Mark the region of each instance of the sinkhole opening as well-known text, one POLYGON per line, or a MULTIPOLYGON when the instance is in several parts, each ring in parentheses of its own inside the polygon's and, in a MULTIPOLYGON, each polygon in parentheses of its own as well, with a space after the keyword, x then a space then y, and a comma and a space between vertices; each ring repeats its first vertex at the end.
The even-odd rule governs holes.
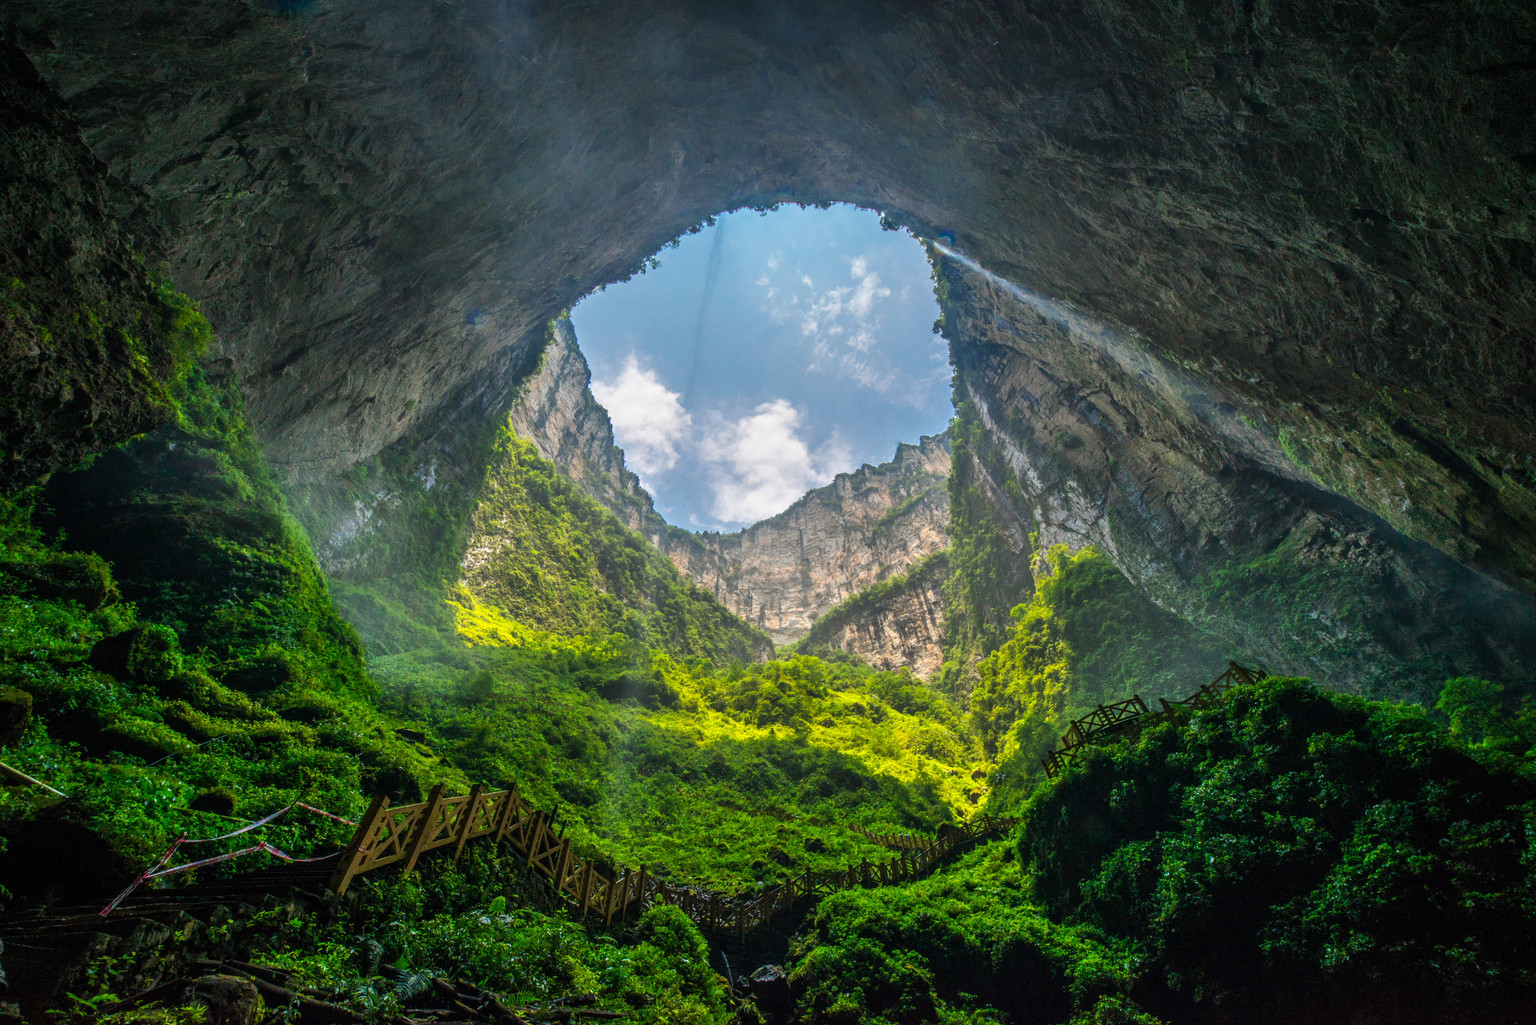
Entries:
POLYGON ((807 491, 831 482, 837 474, 891 460, 898 444, 943 432, 952 414, 948 349, 935 327, 939 314, 929 256, 922 242, 903 229, 889 230, 875 211, 839 203, 828 207, 789 205, 721 214, 674 241, 649 261, 644 272, 588 295, 570 313, 577 341, 592 371, 591 392, 610 415, 617 444, 669 523, 695 530, 734 531, 783 511, 807 491))

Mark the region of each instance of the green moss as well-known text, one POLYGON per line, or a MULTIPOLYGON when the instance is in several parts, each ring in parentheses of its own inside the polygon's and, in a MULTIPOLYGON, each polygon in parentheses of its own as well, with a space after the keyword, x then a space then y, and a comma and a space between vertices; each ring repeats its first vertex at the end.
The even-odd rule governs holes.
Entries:
POLYGON ((284 686, 346 691, 363 697, 372 692, 355 632, 337 615, 304 533, 289 514, 244 416, 240 397, 232 378, 198 370, 189 376, 179 422, 104 454, 83 470, 55 475, 44 494, 53 511, 52 525, 66 530, 70 546, 99 554, 112 563, 124 592, 149 620, 176 629, 191 652, 206 658, 219 676, 258 690, 284 686))
MULTIPOLYGON (((298 797, 342 814, 359 814, 369 788, 413 799, 426 783, 463 777, 395 735, 396 724, 371 704, 375 687, 361 660, 357 637, 336 613, 303 533, 289 516, 242 414, 238 394, 226 378, 196 369, 188 375, 180 422, 103 454, 84 469, 54 475, 47 488, 0 503, 0 682, 33 695, 36 720, 8 759, 71 797, 59 811, 35 805, 29 792, 6 790, 0 798, 0 818, 10 823, 47 812, 93 830, 132 864, 158 854, 179 831, 204 834, 208 824, 186 807, 198 792, 223 785, 237 797, 237 815, 266 815, 298 797)), ((300 848, 345 838, 343 827, 280 826, 271 839, 300 848)))
MULTIPOLYGON (((212 330, 195 303, 166 282, 145 273, 146 285, 135 301, 120 310, 101 305, 89 309, 47 310, 23 280, 13 277, 0 283, 0 317, 10 322, 8 326, 45 347, 72 354, 90 354, 99 362, 120 367, 130 386, 174 417, 188 376, 212 341, 212 330)), ((64 383, 85 386, 90 382, 82 380, 64 383)))

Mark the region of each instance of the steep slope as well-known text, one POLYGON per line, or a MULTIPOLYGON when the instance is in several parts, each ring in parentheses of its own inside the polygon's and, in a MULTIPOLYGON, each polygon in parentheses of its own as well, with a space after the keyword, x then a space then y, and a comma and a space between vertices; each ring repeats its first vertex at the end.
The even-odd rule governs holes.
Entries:
POLYGON ((105 175, 68 109, 8 37, 0 41, 0 301, 0 376, 7 384, 0 396, 0 487, 8 491, 174 418, 174 394, 212 334, 193 304, 153 273, 114 214, 130 190, 105 175))
POLYGON ((660 519, 653 511, 652 498, 625 464, 623 451, 616 445, 611 420, 590 391, 591 371, 577 345, 577 340, 569 317, 554 320, 537 369, 520 385, 509 412, 509 422, 518 436, 531 442, 543 458, 556 465, 564 476, 616 515, 629 529, 655 528, 660 519))
POLYGON ((800 643, 801 650, 816 651, 824 647, 854 653, 876 668, 888 670, 907 668, 924 680, 933 677, 942 664, 945 617, 944 588, 950 577, 949 552, 939 549, 904 571, 855 593, 815 620, 800 643))
POLYGON ((772 649, 767 639, 686 579, 642 537, 624 527, 609 511, 582 493, 508 427, 496 441, 488 473, 471 515, 462 566, 462 586, 475 603, 490 605, 526 626, 566 635, 622 633, 646 645, 684 657, 749 661, 765 658, 772 649))

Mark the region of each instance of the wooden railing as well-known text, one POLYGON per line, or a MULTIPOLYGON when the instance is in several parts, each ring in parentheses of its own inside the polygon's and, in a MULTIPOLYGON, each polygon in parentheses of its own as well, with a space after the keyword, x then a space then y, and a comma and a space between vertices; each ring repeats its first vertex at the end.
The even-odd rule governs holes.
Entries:
POLYGON ((1179 707, 1207 707, 1215 702, 1234 685, 1255 682, 1264 675, 1230 661, 1228 669, 1213 681, 1185 699, 1171 702, 1161 698, 1161 712, 1153 712, 1138 695, 1113 705, 1102 705, 1082 718, 1073 720, 1068 730, 1061 738, 1061 747, 1046 753, 1042 761, 1048 777, 1055 777, 1074 761, 1086 745, 1096 739, 1122 731, 1132 724, 1165 715, 1179 707))
POLYGON ((991 833, 1009 831, 1019 820, 1015 818, 1003 818, 983 815, 964 823, 942 825, 936 838, 918 834, 902 834, 880 833, 857 826, 847 827, 852 831, 873 842, 892 849, 911 851, 922 851, 952 840, 950 850, 959 845, 971 842, 991 833))
MULTIPOLYGON (((739 936, 766 923, 800 899, 868 885, 886 885, 921 876, 954 851, 987 835, 1011 828, 1016 820, 982 817, 962 825, 945 827, 938 837, 906 847, 895 859, 875 864, 866 859, 841 871, 808 872, 760 893, 732 898, 670 883, 643 868, 618 871, 575 854, 569 839, 561 837, 546 813, 534 808, 513 788, 489 793, 478 785, 466 796, 446 797, 440 783, 424 803, 395 807, 384 797, 375 798, 330 880, 331 889, 342 895, 356 876, 400 863, 408 873, 428 851, 452 847, 455 860, 470 840, 487 837, 508 844, 582 914, 600 916, 606 925, 650 904, 675 904, 708 933, 730 932, 739 936)), ((860 829, 860 833, 883 843, 879 836, 860 829)))

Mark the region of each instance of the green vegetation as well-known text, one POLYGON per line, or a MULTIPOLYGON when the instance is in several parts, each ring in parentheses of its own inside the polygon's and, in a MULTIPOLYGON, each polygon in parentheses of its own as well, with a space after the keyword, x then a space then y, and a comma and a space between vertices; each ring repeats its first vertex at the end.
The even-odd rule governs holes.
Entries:
POLYGON ((1136 1011, 1123 994, 1134 967, 1132 946, 1110 942, 1091 927, 1056 924, 1029 898, 1029 880, 1012 848, 998 843, 978 851, 933 877, 903 886, 842 892, 821 902, 795 952, 793 978, 805 989, 799 1008, 805 1022, 847 1025, 897 1025, 920 1022, 966 1025, 1022 1022, 1155 1024, 1155 1020, 1136 1011))
POLYGON ((829 870, 881 852, 846 829, 848 822, 884 829, 931 829, 969 807, 966 793, 979 753, 958 711, 908 675, 801 656, 759 664, 678 659, 621 635, 561 637, 523 626, 492 607, 459 607, 460 632, 475 646, 381 658, 373 664, 389 709, 432 738, 434 748, 472 779, 518 784, 536 805, 558 810, 582 852, 633 866, 647 864, 680 880, 732 893, 810 869, 829 870))
POLYGON ((497 434, 497 423, 488 419, 462 425, 456 433, 454 451, 426 456, 404 441, 354 468, 346 478, 329 487, 299 483, 287 487, 295 513, 318 540, 339 533, 352 535, 343 539, 332 537, 328 578, 336 605, 366 639, 370 653, 396 653, 431 644, 452 630, 452 618, 443 602, 445 590, 458 582, 469 522, 497 434))
MULTIPOLYGON (((179 423, 105 454, 80 471, 55 475, 48 488, 0 503, 0 685, 30 694, 35 719, 5 759, 69 795, 63 803, 40 802, 30 790, 0 790, 0 817, 14 838, 6 853, 7 887, 24 889, 51 869, 29 845, 23 820, 82 845, 82 884, 118 877, 160 851, 182 830, 201 835, 222 831, 228 820, 189 808, 199 795, 225 790, 237 815, 256 817, 300 799, 346 814, 360 812, 367 788, 412 795, 446 768, 399 739, 372 705, 373 684, 363 668, 355 634, 336 616, 302 534, 286 513, 242 418, 233 385, 193 371, 179 423)), ((300 846, 342 838, 332 826, 281 826, 273 838, 300 846)))
POLYGON ((999 648, 980 662, 970 705, 970 718, 988 753, 997 758, 1000 768, 993 778, 992 803, 1010 805, 1023 798, 1040 769, 1040 755, 1055 746, 1071 720, 1100 704, 1118 702, 1138 693, 1155 708, 1157 696, 1182 698, 1237 654, 1218 639, 1197 631, 1145 598, 1101 551, 1089 545, 1075 554, 1057 545, 1046 556, 1053 573, 1042 577, 1031 600, 1013 609, 1013 632, 999 648))
POLYGON ((466 570, 467 587, 477 601, 495 606, 522 624, 558 633, 617 632, 678 656, 751 659, 772 649, 765 635, 741 621, 700 588, 683 578, 669 560, 639 535, 625 528, 612 513, 579 491, 526 442, 505 428, 496 441, 491 462, 470 526, 471 548, 466 570))
MULTIPOLYGON (((465 475, 450 489, 399 454, 378 464, 404 495, 359 551, 369 570, 346 585, 382 641, 367 664, 249 431, 232 378, 205 369, 187 373, 176 421, 0 506, 0 734, 31 714, 4 759, 65 792, 63 801, 15 787, 0 791, 0 900, 29 901, 60 886, 60 864, 82 897, 113 891, 182 832, 205 837, 300 799, 354 817, 372 792, 415 801, 430 783, 512 785, 553 813, 580 853, 724 893, 749 892, 806 871, 890 856, 848 828, 928 832, 973 813, 977 774, 992 766, 988 811, 1024 816, 1013 841, 986 845, 923 880, 823 899, 789 951, 797 1021, 846 1025, 1342 1021, 1511 1019, 1536 992, 1529 923, 1536 914, 1536 705, 1484 679, 1452 678, 1436 711, 1327 694, 1295 679, 1237 688, 1218 707, 1177 713, 1089 751, 1060 778, 1043 782, 1034 766, 1068 718, 1102 701, 1187 694, 1239 652, 1156 608, 1099 551, 1054 549, 1034 590, 983 492, 1003 476, 970 410, 956 416, 955 547, 835 609, 818 631, 925 575, 949 577, 948 685, 971 694, 967 707, 904 673, 877 672, 846 656, 815 658, 818 638, 759 662, 765 643, 505 429, 482 442, 489 466, 471 502, 465 475), (998 604, 1024 596, 1007 623, 998 604)), ((613 933, 587 927, 554 907, 523 866, 485 842, 406 877, 388 871, 360 878, 349 899, 314 914, 273 906, 238 934, 217 923, 196 943, 290 970, 338 1003, 381 1020, 432 976, 467 979, 522 1005, 580 993, 635 1022, 740 1021, 706 941, 678 910, 658 907, 613 933)), ((1306 560, 1285 554, 1208 583, 1213 595, 1296 630, 1283 603, 1306 560)), ((349 828, 297 818, 264 835, 301 853, 343 843, 349 828)), ((100 1006, 127 969, 102 962, 80 1007, 100 1006)))
MULTIPOLYGON (((1272 550, 1245 562, 1236 562, 1203 574, 1195 583, 1201 600, 1189 618, 1212 632, 1279 649, 1287 665, 1312 667, 1321 675, 1336 667, 1351 674, 1355 688, 1371 697, 1432 702, 1439 683, 1460 673, 1480 671, 1487 664, 1486 643, 1471 614, 1426 628, 1413 625, 1424 620, 1423 597, 1406 587, 1391 559, 1375 554, 1362 536, 1346 534, 1317 519, 1307 519, 1272 550), (1399 630, 1392 653, 1370 638, 1380 635, 1384 622, 1399 630)), ((1497 609, 1482 605, 1488 615, 1497 615, 1497 609)))
POLYGON ((43 495, 52 512, 50 525, 65 531, 69 547, 101 556, 112 564, 125 593, 148 621, 169 626, 221 678, 250 693, 281 691, 295 699, 339 691, 362 697, 372 693, 355 632, 337 615, 304 533, 288 513, 245 418, 233 379, 197 370, 191 378, 178 423, 101 455, 81 470, 54 476, 43 495))
POLYGON ((568 916, 528 906, 532 886, 524 866, 486 846, 467 848, 457 866, 442 860, 427 861, 415 876, 364 877, 357 885, 357 896, 328 923, 272 911, 264 925, 270 937, 252 955, 262 963, 297 969, 306 983, 333 991, 339 1001, 374 1017, 398 1013, 402 1001, 434 977, 462 979, 499 992, 512 1007, 576 994, 596 996, 595 1009, 623 1013, 624 1020, 661 1025, 726 1022, 727 996, 704 937, 680 910, 668 906, 648 910, 620 937, 590 932, 568 916), (379 977, 382 964, 405 973, 394 980, 379 977))
POLYGON ((926 500, 941 489, 941 485, 933 484, 907 497, 881 515, 869 529, 872 536, 878 537, 889 533, 893 525, 899 521, 920 503, 926 500))
MULTIPOLYGON (((45 349, 72 354, 88 354, 102 364, 118 364, 129 385, 166 413, 175 415, 188 376, 212 340, 212 329, 193 302, 169 284, 139 269, 144 279, 125 292, 135 293, 119 310, 103 302, 61 309, 50 308, 38 295, 50 293, 50 287, 31 288, 19 278, 0 279, 0 317, 7 329, 45 349)), ((11 403, 17 393, 7 392, 6 401, 11 403)), ((0 408, 0 417, 11 411, 0 408)), ((73 383, 85 387, 83 379, 73 383)))
MULTIPOLYGON (((1216 708, 1178 715, 1146 728, 1135 742, 1101 747, 1028 801, 1020 848, 1036 897, 1059 919, 1093 928, 1134 952, 1133 996, 1168 1020, 1277 1021, 1504 1020, 1536 990, 1530 922, 1536 903, 1530 821, 1536 809, 1533 763, 1502 748, 1502 738, 1520 726, 1494 723, 1492 760, 1435 724, 1423 709, 1323 692, 1300 680, 1274 679, 1235 690, 1216 708)), ((1453 711, 1488 702, 1468 698, 1467 681, 1453 681, 1446 694, 1453 711)), ((1476 716, 1462 715, 1456 729, 1466 735, 1476 716)))
POLYGON ((1001 644, 1007 633, 1006 611, 1031 594, 1032 582, 1028 568, 1028 552, 1021 554, 1010 547, 997 518, 998 511, 989 490, 990 482, 1010 479, 974 407, 956 393, 956 414, 948 430, 954 456, 948 484, 950 504, 950 579, 944 588, 945 608, 944 663, 935 682, 950 693, 964 693, 974 683, 976 663, 1001 644))
MULTIPOLYGON (((4 758, 69 795, 61 801, 28 789, 1 789, 0 900, 28 900, 60 886, 89 899, 116 889, 181 833, 205 837, 234 827, 226 814, 254 818, 300 800, 356 817, 369 791, 417 800, 425 783, 443 780, 460 793, 469 784, 461 765, 478 773, 512 771, 553 807, 567 804, 517 749, 515 733, 488 750, 458 727, 501 707, 504 683, 479 666, 473 651, 444 651, 435 681, 447 690, 413 699, 445 710, 445 759, 376 699, 356 637, 336 614, 301 529, 289 517, 246 424, 230 380, 194 371, 179 423, 123 446, 0 507, 0 691, 10 712, 33 716, 4 758)), ((273 964, 289 966, 348 1006, 377 1015, 399 1006, 412 978, 465 977, 501 990, 517 1003, 585 992, 637 1022, 723 1021, 726 999, 699 932, 674 908, 651 911, 622 939, 591 935, 579 924, 525 905, 537 889, 491 849, 469 851, 459 868, 429 863, 417 877, 362 880, 358 899, 336 916, 269 912, 235 949, 273 964), (380 959, 408 972, 400 982, 379 978, 380 959)), ((522 684, 543 670, 565 714, 496 724, 532 737, 541 727, 575 766, 582 715, 651 737, 625 747, 652 765, 691 757, 686 742, 635 717, 640 704, 603 691, 634 659, 633 639, 541 636, 535 650, 486 651, 487 665, 516 672, 522 684)), ((738 672, 720 698, 738 703, 743 721, 770 723, 737 743, 775 751, 772 729, 799 730, 837 694, 808 664, 758 675, 738 672)), ((345 825, 296 818, 261 835, 295 853, 338 845, 351 834, 345 825)), ((787 739, 801 759, 795 779, 828 794, 838 789, 817 772, 859 773, 861 763, 787 739)), ((77 994, 81 1011, 108 1003, 117 970, 108 960, 86 972, 94 991, 77 994)), ((887 746, 868 758, 920 773, 922 758, 887 746)), ((421 682, 425 656, 382 672, 395 698, 399 673, 421 682)), ((871 785, 895 807, 917 790, 888 777, 871 785)), ((771 798, 774 793, 748 760, 733 778, 771 798)), ((919 808, 935 822, 949 813, 931 794, 919 808)), ((906 708, 916 707, 896 680, 883 693, 906 708)), ((682 668, 666 674, 682 690, 692 677, 682 668)), ((637 649, 661 669, 667 657, 637 649)), ((220 926, 203 943, 227 942, 220 926)), ((927 722, 913 734, 933 743, 927 722)))

